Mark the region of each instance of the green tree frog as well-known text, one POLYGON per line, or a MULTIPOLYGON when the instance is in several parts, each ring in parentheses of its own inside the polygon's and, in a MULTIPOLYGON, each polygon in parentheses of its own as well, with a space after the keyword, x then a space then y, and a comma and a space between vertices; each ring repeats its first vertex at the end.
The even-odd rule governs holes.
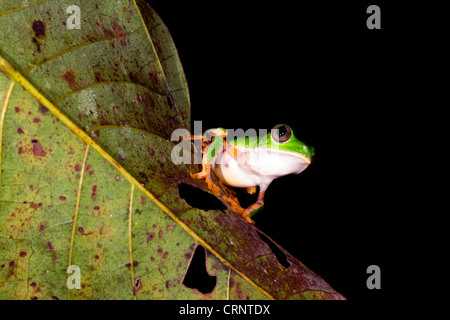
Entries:
POLYGON ((309 166, 314 155, 314 148, 307 145, 296 138, 289 126, 281 124, 274 127, 268 135, 258 136, 247 136, 231 139, 223 139, 227 136, 227 132, 224 128, 211 129, 203 136, 193 136, 189 139, 203 139, 202 171, 197 173, 190 173, 194 179, 205 179, 209 188, 216 196, 220 196, 230 204, 232 210, 238 213, 249 223, 255 223, 250 217, 263 207, 265 191, 274 179, 290 174, 299 174, 309 166), (220 195, 219 189, 212 181, 210 176, 212 170, 221 183, 227 186, 246 189, 248 193, 252 194, 256 192, 257 187, 259 187, 259 194, 256 202, 245 209, 240 206, 236 198, 231 198, 220 195), (208 143, 207 134, 214 137, 211 143, 208 143))

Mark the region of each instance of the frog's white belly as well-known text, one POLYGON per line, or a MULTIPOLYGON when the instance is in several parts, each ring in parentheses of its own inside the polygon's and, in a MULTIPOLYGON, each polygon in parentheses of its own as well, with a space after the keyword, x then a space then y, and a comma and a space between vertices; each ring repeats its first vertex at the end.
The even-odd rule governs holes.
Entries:
POLYGON ((278 149, 264 148, 259 148, 255 150, 247 149, 247 151, 243 151, 235 158, 226 153, 222 157, 218 157, 212 166, 212 170, 221 181, 227 185, 234 187, 247 188, 257 186, 266 187, 275 179, 282 176, 290 174, 297 174, 303 171, 310 163, 310 159, 298 153, 290 152, 278 149))

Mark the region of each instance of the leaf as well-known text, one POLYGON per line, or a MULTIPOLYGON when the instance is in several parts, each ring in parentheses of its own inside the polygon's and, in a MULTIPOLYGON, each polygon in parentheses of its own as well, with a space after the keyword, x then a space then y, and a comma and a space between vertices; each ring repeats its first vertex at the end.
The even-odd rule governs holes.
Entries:
POLYGON ((174 143, 169 140, 173 130, 179 128, 190 129, 190 105, 186 80, 174 45, 166 28, 157 15, 142 1, 95 1, 75 2, 81 9, 81 29, 67 29, 67 5, 57 0, 42 1, 36 0, 25 5, 16 1, 1 1, 0 10, 0 102, 1 109, 0 126, 0 298, 7 299, 344 299, 322 279, 284 250, 289 266, 282 266, 270 248, 260 237, 257 229, 231 211, 201 210, 191 207, 178 194, 178 184, 185 183, 207 190, 203 182, 190 179, 189 172, 200 171, 197 165, 176 165, 170 160, 174 143), (205 294, 182 284, 196 248, 200 245, 206 249, 206 267, 209 274, 217 278, 212 292, 205 294), (81 289, 69 289, 67 269, 71 264, 80 267, 81 289))

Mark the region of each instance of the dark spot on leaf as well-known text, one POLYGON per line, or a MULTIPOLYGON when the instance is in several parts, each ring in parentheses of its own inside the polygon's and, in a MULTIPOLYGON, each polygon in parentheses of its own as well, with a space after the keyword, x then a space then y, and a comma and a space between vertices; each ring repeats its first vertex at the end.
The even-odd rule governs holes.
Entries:
POLYGON ((94 198, 96 195, 97 189, 97 185, 95 185, 92 187, 92 191, 91 198, 94 198))
POLYGON ((45 230, 45 226, 41 223, 39 227, 39 231, 42 232, 45 230))
POLYGON ((30 208, 35 209, 37 209, 42 206, 42 203, 37 203, 31 202, 30 204, 30 208))
POLYGON ((75 171, 80 171, 81 169, 81 165, 77 163, 77 165, 76 163, 74 167, 75 171))
POLYGON ((38 300, 38 297, 34 296, 33 296, 29 299, 34 300, 38 300))
POLYGON ((169 287, 169 281, 168 279, 165 283, 165 286, 167 290, 169 287))
POLYGON ((51 242, 47 242, 47 246, 50 250, 54 250, 54 248, 51 242))
POLYGON ((217 276, 210 276, 207 272, 206 268, 206 264, 205 249, 200 245, 196 248, 195 252, 185 276, 183 283, 185 286, 193 289, 197 289, 200 293, 206 294, 211 293, 214 289, 217 283, 217 276))
POLYGON ((19 134, 24 134, 24 131, 20 128, 18 128, 17 131, 19 134))
POLYGON ((34 283, 33 281, 30 285, 31 287, 35 287, 36 285, 35 281, 34 283))
POLYGON ((167 258, 168 254, 168 252, 164 252, 163 257, 164 259, 167 258))
POLYGON ((241 299, 242 299, 242 290, 239 282, 236 287, 236 291, 238 295, 238 298, 241 299))
POLYGON ((118 25, 114 22, 114 32, 117 37, 118 35, 118 40, 121 46, 126 46, 126 43, 124 39, 125 31, 118 25))
POLYGON ((180 127, 179 126, 177 119, 174 117, 172 117, 168 119, 169 125, 172 129, 176 129, 180 127))
POLYGON ((121 176, 120 175, 116 175, 115 179, 116 181, 120 181, 121 180, 121 176))
POLYGON ((19 107, 15 107, 15 109, 14 109, 16 113, 19 113, 20 112, 20 108, 19 107))
POLYGON ((97 69, 94 73, 95 78, 96 82, 105 82, 105 80, 102 76, 98 70, 97 69))
POLYGON ((143 182, 147 183, 149 182, 148 177, 145 173, 141 172, 139 174, 143 180, 143 182))
POLYGON ((144 205, 146 204, 146 199, 143 195, 141 198, 141 204, 144 205))
POLYGON ((84 228, 83 227, 79 227, 78 230, 81 234, 84 234, 84 228))
POLYGON ((62 77, 63 77, 64 81, 68 84, 71 90, 74 90, 78 88, 78 84, 76 83, 75 76, 75 71, 71 70, 69 70, 65 72, 62 77))
POLYGON ((56 296, 55 296, 50 297, 54 300, 58 300, 60 299, 56 296))
POLYGON ((147 244, 155 238, 155 233, 151 233, 147 232, 147 244))
POLYGON ((153 156, 155 153, 155 151, 150 147, 148 147, 148 151, 151 156, 153 156))
POLYGON ((179 193, 180 197, 186 201, 188 205, 192 206, 192 207, 204 210, 226 210, 225 205, 213 195, 195 187, 191 186, 187 184, 181 183, 179 186, 179 193))
POLYGON ((10 260, 9 267, 14 267, 15 263, 15 262, 13 259, 11 262, 10 260))
POLYGON ((28 254, 24 251, 21 251, 19 255, 20 257, 24 257, 28 254))
POLYGON ((88 171, 91 169, 91 165, 89 164, 86 168, 85 170, 88 171))
POLYGON ((41 119, 37 117, 33 119, 33 123, 41 123, 41 119))
POLYGON ((97 261, 99 259, 99 255, 96 254, 94 257, 97 261))
POLYGON ((35 36, 36 37, 41 39, 41 38, 45 37, 45 32, 46 30, 45 25, 41 20, 37 20, 33 22, 32 28, 34 32, 35 36))
POLYGON ((40 44, 38 40, 34 37, 33 36, 32 41, 36 46, 36 48, 37 52, 41 52, 40 44))
POLYGON ((96 42, 97 40, 98 39, 94 36, 90 35, 86 35, 84 36, 87 41, 90 42, 96 42))
POLYGON ((158 238, 162 238, 163 232, 162 230, 159 230, 158 236, 160 237, 158 238))
POLYGON ((96 211, 100 210, 100 207, 99 206, 94 206, 94 210, 98 210, 96 211))
POLYGON ((37 140, 32 140, 33 148, 33 152, 34 156, 38 157, 42 157, 46 155, 46 153, 43 149, 41 143, 37 140))
POLYGON ((18 154, 21 154, 25 151, 23 151, 23 147, 21 145, 18 149, 18 154))
POLYGON ((39 110, 41 114, 46 115, 47 115, 49 111, 48 110, 46 107, 41 104, 39 104, 39 110))
POLYGON ((60 196, 59 199, 61 201, 65 201, 66 199, 66 197, 64 196, 60 196))
POLYGON ((259 231, 258 234, 262 241, 266 243, 270 248, 276 257, 279 262, 283 267, 288 268, 290 267, 290 264, 287 259, 286 254, 283 253, 279 248, 279 247, 263 234, 259 231))

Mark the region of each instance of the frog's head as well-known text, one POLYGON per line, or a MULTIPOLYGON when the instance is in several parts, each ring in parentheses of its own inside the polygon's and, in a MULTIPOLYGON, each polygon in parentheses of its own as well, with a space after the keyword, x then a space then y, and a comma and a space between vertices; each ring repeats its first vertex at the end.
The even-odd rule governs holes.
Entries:
POLYGON ((272 154, 277 154, 283 158, 278 162, 286 167, 278 169, 280 170, 284 170, 288 173, 299 173, 305 169, 311 162, 314 155, 314 148, 307 145, 295 137, 292 130, 288 125, 281 124, 274 127, 270 133, 260 138, 258 142, 258 146, 270 150, 272 154))
POLYGON ((314 148, 307 145, 295 137, 293 132, 291 128, 287 125, 283 124, 279 124, 271 130, 270 139, 270 143, 271 147, 277 147, 282 150, 298 153, 302 155, 311 161, 314 155, 314 148))

